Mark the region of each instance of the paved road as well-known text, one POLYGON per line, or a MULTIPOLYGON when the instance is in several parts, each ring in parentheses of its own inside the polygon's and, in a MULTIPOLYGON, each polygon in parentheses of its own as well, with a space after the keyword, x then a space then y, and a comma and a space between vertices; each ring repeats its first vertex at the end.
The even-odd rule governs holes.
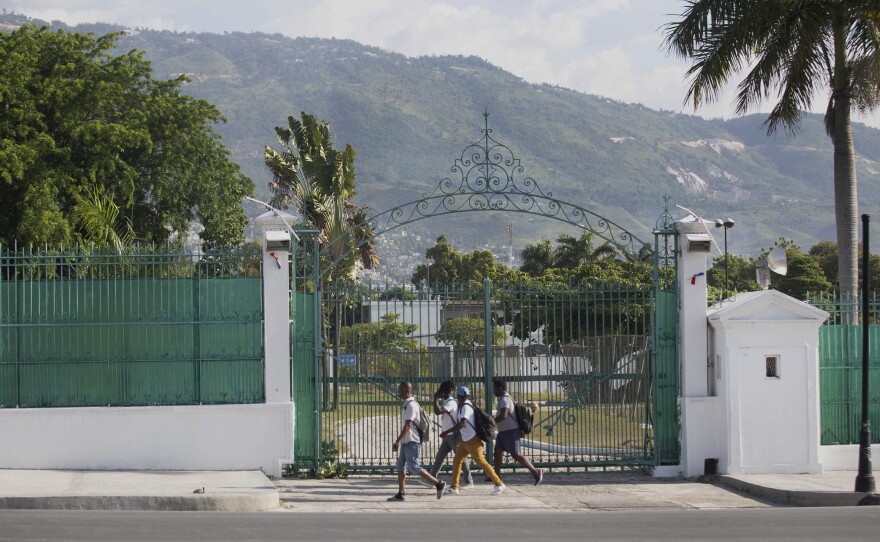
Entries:
POLYGON ((412 540, 502 540, 508 542, 546 540, 611 540, 618 541, 661 540, 722 542, 727 540, 844 541, 876 541, 880 530, 880 515, 875 507, 840 507, 836 508, 773 508, 767 509, 631 511, 607 512, 551 512, 489 515, 470 513, 369 514, 347 513, 332 514, 147 512, 0 511, 0 541, 38 541, 57 540, 80 541, 228 541, 355 540, 359 541, 412 540))

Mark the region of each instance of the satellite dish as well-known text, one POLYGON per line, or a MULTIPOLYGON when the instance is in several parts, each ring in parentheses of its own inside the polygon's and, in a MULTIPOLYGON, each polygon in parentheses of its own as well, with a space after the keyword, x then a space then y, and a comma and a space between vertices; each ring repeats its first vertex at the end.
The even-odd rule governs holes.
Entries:
POLYGON ((758 260, 756 264, 756 279, 759 285, 765 290, 770 287, 771 278, 770 271, 783 276, 787 274, 787 258, 783 248, 777 246, 769 253, 765 259, 758 260))
POLYGON ((786 254, 783 248, 776 246, 767 257, 767 264, 770 270, 783 276, 787 275, 787 259, 786 254))

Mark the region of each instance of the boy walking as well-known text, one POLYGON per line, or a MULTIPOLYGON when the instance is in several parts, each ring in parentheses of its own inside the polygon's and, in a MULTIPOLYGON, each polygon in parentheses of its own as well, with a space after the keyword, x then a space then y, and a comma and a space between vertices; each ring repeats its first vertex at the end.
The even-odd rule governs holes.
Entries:
POLYGON ((514 402, 508 393, 505 381, 496 379, 493 383, 493 393, 499 400, 495 418, 498 431, 496 438, 494 450, 494 468, 496 473, 500 473, 504 451, 508 452, 513 458, 531 472, 537 485, 542 482, 544 474, 543 469, 536 469, 528 459, 521 454, 521 442, 522 434, 514 409, 514 402))
POLYGON ((397 494, 389 498, 388 501, 406 501, 406 470, 419 475, 433 484, 437 493, 437 500, 442 497, 446 484, 438 480, 420 467, 418 462, 421 442, 417 428, 417 424, 420 417, 421 410, 419 405, 412 396, 412 385, 408 382, 400 382, 397 391, 400 398, 404 400, 401 416, 402 428, 399 435, 392 445, 393 452, 399 452, 396 466, 399 490, 397 494))
POLYGON ((457 432, 461 434, 462 443, 456 448, 453 464, 452 480, 451 487, 448 492, 455 495, 460 495, 459 489, 459 482, 463 464, 467 456, 471 457, 493 482, 495 486, 491 496, 500 496, 506 487, 484 457, 483 443, 476 433, 476 423, 474 406, 470 401, 469 389, 465 386, 461 386, 457 392, 457 397, 459 412, 459 422, 450 429, 442 432, 440 436, 444 438, 449 434, 457 432))
MULTIPOLYGON (((441 416, 441 431, 448 431, 459 422, 458 413, 458 403, 453 396, 455 392, 455 384, 451 381, 443 381, 434 395, 434 414, 441 416)), ((437 477, 447 456, 458 448, 462 440, 459 432, 451 432, 443 439, 436 455, 434 464, 431 470, 431 475, 437 477)), ((463 472, 468 486, 472 486, 473 482, 468 462, 466 459, 463 465, 463 472)))

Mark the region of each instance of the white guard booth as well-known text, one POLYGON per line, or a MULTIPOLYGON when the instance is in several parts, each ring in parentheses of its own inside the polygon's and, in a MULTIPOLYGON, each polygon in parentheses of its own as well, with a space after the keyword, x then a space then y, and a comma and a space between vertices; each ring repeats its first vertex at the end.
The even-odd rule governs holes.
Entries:
POLYGON ((827 318, 828 313, 774 290, 739 294, 709 309, 708 395, 718 397, 717 427, 712 431, 719 442, 706 447, 718 450, 718 471, 723 474, 778 473, 817 473, 822 471, 819 455, 819 406, 818 329, 827 318))

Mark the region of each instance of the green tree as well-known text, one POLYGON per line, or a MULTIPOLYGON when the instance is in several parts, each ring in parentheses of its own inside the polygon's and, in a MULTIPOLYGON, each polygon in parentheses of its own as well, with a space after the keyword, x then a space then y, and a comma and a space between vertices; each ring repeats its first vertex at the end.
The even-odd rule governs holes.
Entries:
POLYGON ((113 246, 116 251, 121 253, 126 246, 134 242, 135 234, 130 220, 126 217, 120 216, 120 210, 112 195, 107 193, 99 186, 95 186, 87 199, 79 196, 73 213, 76 225, 82 230, 84 240, 98 246, 113 246))
POLYGON ((789 248, 786 252, 788 270, 786 276, 772 276, 772 287, 781 292, 801 300, 805 299, 808 294, 812 293, 827 292, 831 290, 832 286, 823 273, 819 264, 813 257, 795 248, 789 248))
MULTIPOLYGON (((761 290, 756 279, 755 261, 735 254, 728 254, 728 272, 729 288, 730 292, 744 292, 761 290)), ((724 289, 725 277, 725 259, 723 255, 715 258, 712 266, 707 273, 707 284, 720 290, 724 289)))
MULTIPOLYGON (((437 340, 446 344, 453 345, 455 349, 466 350, 476 345, 485 345, 485 324, 483 318, 454 318, 445 321, 435 335, 437 340)), ((507 335, 503 328, 497 325, 491 330, 493 345, 503 345, 507 335)))
POLYGON ((361 323, 341 327, 339 335, 340 351, 344 353, 353 353, 366 350, 387 352, 392 351, 419 351, 425 348, 411 335, 418 330, 418 325, 399 322, 399 314, 389 313, 382 316, 379 322, 361 323))
POLYGON ((811 109, 812 98, 819 88, 828 88, 830 96, 825 116, 826 129, 834 148, 834 174, 835 208, 839 254, 838 272, 842 295, 855 298, 857 291, 857 233, 858 220, 855 160, 850 118, 852 108, 861 111, 874 109, 880 100, 880 17, 876 0, 770 0, 749 2, 738 0, 695 0, 688 3, 679 21, 669 24, 665 30, 665 44, 669 51, 694 61, 688 73, 690 81, 687 97, 696 106, 717 98, 728 81, 745 68, 749 71, 739 85, 736 100, 736 113, 743 114, 756 107, 777 88, 779 98, 765 122, 768 132, 772 133, 781 125, 791 132, 798 128, 802 111, 811 109))
POLYGON ((828 280, 833 284, 838 284, 838 248, 836 243, 832 241, 822 241, 810 247, 809 253, 817 262, 828 280))
MULTIPOLYGON (((430 374, 433 361, 431 357, 426 354, 428 349, 411 336, 418 330, 418 325, 399 322, 399 314, 388 313, 382 316, 379 322, 361 323, 341 327, 339 333, 339 354, 356 354, 359 359, 358 369, 362 374, 369 375, 378 374, 400 378, 430 374)), ((350 376, 354 373, 349 367, 342 367, 342 371, 344 376, 350 376)))
POLYGON ((461 269, 461 275, 464 280, 481 282, 484 278, 490 276, 493 272, 496 266, 500 266, 494 261, 494 256, 491 252, 483 250, 476 250, 469 254, 465 254, 462 258, 461 269))
POLYGON ((607 241, 598 246, 594 246, 593 237, 593 232, 584 231, 579 237, 563 234, 557 238, 557 245, 553 253, 554 259, 553 267, 574 269, 589 264, 604 260, 613 259, 617 254, 617 250, 607 241))
POLYGON ((269 186, 273 193, 272 204, 284 208, 292 206, 303 215, 310 226, 318 230, 321 246, 329 248, 330 259, 321 263, 323 270, 330 268, 329 277, 331 281, 353 279, 359 264, 368 270, 378 263, 374 237, 368 223, 369 208, 354 205, 355 187, 354 149, 348 144, 342 151, 334 148, 329 125, 326 121, 319 121, 311 115, 301 111, 300 119, 290 116, 287 127, 275 127, 276 136, 283 149, 279 152, 267 146, 264 152, 264 162, 274 176, 269 186))
POLYGON ((527 244, 521 251, 520 256, 522 263, 520 270, 533 277, 538 277, 544 274, 544 272, 552 267, 554 262, 552 245, 550 241, 545 238, 540 241, 535 243, 527 244))
POLYGON ((184 77, 169 81, 154 80, 144 53, 134 50, 118 56, 111 54, 120 34, 114 33, 99 37, 25 26, 0 38, 0 240, 53 245, 89 240, 111 240, 108 229, 102 234, 94 216, 86 217, 85 205, 101 203, 104 212, 117 208, 117 215, 127 218, 136 237, 147 242, 163 242, 174 235, 183 236, 197 219, 205 227, 200 236, 208 246, 239 244, 243 241, 246 218, 240 204, 242 197, 252 192, 253 185, 229 159, 229 153, 212 127, 225 119, 212 104, 181 94, 184 77))
POLYGON ((433 246, 426 248, 425 254, 429 264, 418 264, 411 277, 411 283, 416 286, 425 286, 431 288, 444 288, 458 279, 461 265, 461 254, 453 247, 449 243, 445 235, 440 235, 433 246))

